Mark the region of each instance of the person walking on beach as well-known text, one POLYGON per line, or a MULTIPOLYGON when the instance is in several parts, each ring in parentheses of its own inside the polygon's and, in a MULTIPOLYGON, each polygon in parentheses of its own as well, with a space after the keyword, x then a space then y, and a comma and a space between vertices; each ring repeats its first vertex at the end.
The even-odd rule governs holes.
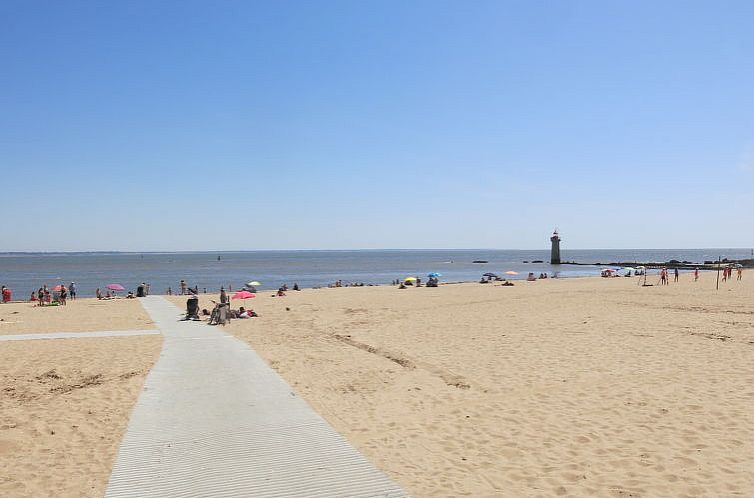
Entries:
POLYGON ((661 269, 660 277, 660 281, 661 285, 665 285, 668 283, 667 280, 667 270, 664 268, 661 269))
POLYGON ((225 290, 223 286, 221 286, 220 293, 220 302, 221 304, 225 304, 228 302, 228 298, 225 290))
POLYGON ((182 279, 180 282, 180 293, 181 295, 185 295, 186 294, 187 286, 186 281, 182 279))
POLYGON ((60 290, 60 296, 59 300, 60 304, 64 306, 67 305, 67 300, 66 302, 68 292, 67 291, 66 287, 63 285, 61 285, 60 290))
POLYGON ((698 281, 699 277, 699 270, 697 266, 694 271, 694 282, 698 281))
POLYGON ((674 271, 674 282, 678 282, 679 280, 679 272, 678 268, 675 268, 674 271))
POLYGON ((74 300, 76 299, 76 286, 75 282, 71 282, 68 288, 69 294, 71 299, 74 300))
POLYGON ((37 294, 38 302, 38 306, 44 306, 45 296, 44 290, 41 286, 38 290, 37 294))
POLYGON ((742 279, 742 275, 743 269, 742 267, 738 267, 737 270, 737 281, 741 281, 742 279))

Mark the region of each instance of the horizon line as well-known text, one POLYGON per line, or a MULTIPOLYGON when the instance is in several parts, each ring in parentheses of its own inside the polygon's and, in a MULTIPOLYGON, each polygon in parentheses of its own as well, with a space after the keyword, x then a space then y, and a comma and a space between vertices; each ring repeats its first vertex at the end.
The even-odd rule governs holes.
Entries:
MULTIPOLYGON (((229 253, 280 252, 347 252, 396 251, 514 251, 549 251, 549 248, 532 248, 522 249, 500 248, 480 248, 361 248, 339 249, 330 248, 322 249, 253 249, 203 250, 199 249, 193 250, 147 250, 143 251, 129 250, 50 250, 42 251, 36 250, 0 251, 0 255, 15 255, 20 254, 33 255, 56 254, 175 254, 214 253, 218 254, 229 253)), ((561 249, 562 252, 575 251, 621 251, 644 250, 667 251, 700 250, 754 250, 748 247, 679 247, 673 248, 661 247, 606 248, 575 248, 561 249)))

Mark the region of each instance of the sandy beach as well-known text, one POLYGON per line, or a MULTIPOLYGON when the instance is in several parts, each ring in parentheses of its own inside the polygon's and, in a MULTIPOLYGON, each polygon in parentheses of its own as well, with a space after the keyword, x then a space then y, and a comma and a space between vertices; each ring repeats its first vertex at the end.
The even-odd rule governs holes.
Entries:
MULTIPOLYGON (((637 278, 592 278, 519 282, 513 287, 468 283, 429 289, 378 287, 303 290, 277 299, 262 291, 256 299, 232 302, 256 309, 260 318, 234 321, 224 329, 248 342, 324 417, 413 496, 621 496, 751 496, 754 492, 750 469, 754 467, 754 311, 754 287, 749 280, 726 282, 715 292, 714 274, 704 274, 698 283, 688 274, 681 274, 681 282, 667 286, 639 287, 637 278)), ((209 307, 206 296, 202 296, 202 307, 209 307)), ((173 296, 181 307, 186 299, 173 296)))
POLYGON ((15 302, 2 304, 0 308, 0 335, 51 332, 80 332, 155 329, 152 321, 136 299, 121 299, 99 300, 92 298, 84 298, 75 300, 68 300, 67 306, 46 306, 40 307, 31 302, 15 302))
MULTIPOLYGON (((234 321, 223 329, 252 345, 308 402, 363 453, 415 497, 458 496, 675 496, 751 496, 754 492, 750 471, 754 466, 754 305, 754 286, 749 280, 726 282, 715 292, 714 274, 704 274, 698 283, 685 273, 677 285, 641 287, 637 278, 590 278, 516 282, 515 287, 472 283, 400 290, 392 286, 305 290, 278 299, 270 290, 253 299, 232 303, 255 309, 261 317, 234 321)), ((160 336, 0 342, 0 421, 0 494, 5 497, 102 496, 120 440, 147 372, 160 353, 160 336)), ((72 307, 38 310, 24 304, 1 305, 4 320, 19 314, 19 323, 3 332, 137 329, 150 323, 138 301, 81 302, 72 307)), ((201 295, 203 308, 217 295, 201 295)), ((186 297, 170 296, 182 308, 186 297)))
POLYGON ((146 375, 158 356, 162 340, 159 335, 121 338, 87 338, 0 342, 0 390, 0 496, 11 498, 69 497, 74 498, 103 496, 120 441, 146 375))

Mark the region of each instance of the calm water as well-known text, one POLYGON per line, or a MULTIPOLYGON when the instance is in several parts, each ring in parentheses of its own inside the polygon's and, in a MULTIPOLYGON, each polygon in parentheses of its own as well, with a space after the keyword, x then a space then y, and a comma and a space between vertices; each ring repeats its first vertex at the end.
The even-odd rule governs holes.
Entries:
MULTIPOLYGON (((164 293, 170 285, 175 292, 182 278, 190 285, 213 291, 224 285, 236 289, 252 279, 262 282, 261 288, 276 288, 282 284, 298 282, 301 287, 323 286, 335 281, 386 284, 393 279, 416 275, 422 277, 433 271, 443 274, 441 281, 477 281, 484 272, 502 273, 510 270, 520 272, 519 278, 525 277, 528 272, 557 274, 561 277, 598 275, 597 267, 522 263, 534 260, 549 261, 549 250, 362 250, 358 251, 283 251, 172 253, 76 253, 54 254, 0 254, 0 284, 8 286, 14 291, 14 298, 18 299, 44 284, 51 285, 76 281, 80 296, 91 296, 97 287, 101 288, 110 283, 119 283, 132 291, 142 281, 149 282, 153 293, 164 293), (488 260, 488 264, 472 264, 473 260, 488 260)), ((666 261, 673 259, 697 262, 715 259, 719 256, 735 259, 751 258, 751 249, 696 249, 692 250, 563 250, 561 259, 585 263, 623 261, 666 261)))

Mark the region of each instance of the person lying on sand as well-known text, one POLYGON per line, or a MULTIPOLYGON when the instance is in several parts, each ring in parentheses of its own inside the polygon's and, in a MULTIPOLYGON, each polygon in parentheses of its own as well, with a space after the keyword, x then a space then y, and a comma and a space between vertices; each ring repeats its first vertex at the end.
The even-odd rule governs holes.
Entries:
POLYGON ((237 318, 242 319, 244 319, 259 316, 252 310, 247 310, 243 307, 240 307, 239 309, 237 318))

